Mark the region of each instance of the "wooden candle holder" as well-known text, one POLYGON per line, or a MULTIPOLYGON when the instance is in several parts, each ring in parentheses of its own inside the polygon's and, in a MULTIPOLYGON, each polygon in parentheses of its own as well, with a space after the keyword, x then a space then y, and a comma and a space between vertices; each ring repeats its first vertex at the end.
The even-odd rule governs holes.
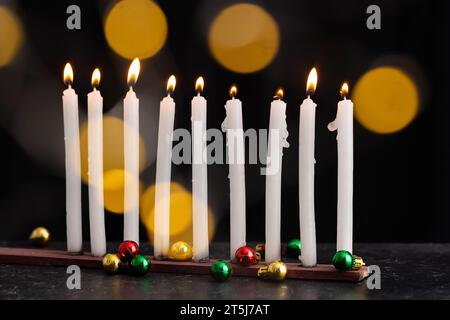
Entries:
MULTIPOLYGON (((102 258, 92 256, 89 252, 82 255, 69 255, 66 251, 58 250, 0 247, 0 264, 36 265, 43 266, 64 266, 75 265, 86 268, 102 269, 102 258)), ((287 262, 287 279, 329 280, 353 282, 359 282, 368 277, 368 272, 366 266, 358 270, 342 271, 336 270, 333 265, 323 264, 319 264, 314 267, 303 267, 298 263, 287 262)), ((150 272, 172 273, 185 274, 209 274, 211 264, 218 259, 212 259, 206 262, 199 262, 187 261, 183 262, 163 260, 157 260, 150 256, 152 264, 150 272)), ((232 263, 233 271, 233 276, 238 276, 257 277, 257 271, 264 263, 246 267, 232 263)))

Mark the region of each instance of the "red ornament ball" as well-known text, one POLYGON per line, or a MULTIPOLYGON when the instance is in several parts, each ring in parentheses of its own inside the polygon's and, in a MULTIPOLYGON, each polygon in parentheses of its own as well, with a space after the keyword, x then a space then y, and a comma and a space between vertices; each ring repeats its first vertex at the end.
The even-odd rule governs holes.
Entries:
POLYGON ((125 240, 127 241, 122 242, 119 247, 118 254, 122 262, 130 262, 135 256, 139 255, 139 246, 136 242, 129 240, 125 240))
POLYGON ((235 254, 236 262, 243 266, 249 266, 257 263, 257 255, 254 249, 250 247, 245 246, 238 248, 235 254))

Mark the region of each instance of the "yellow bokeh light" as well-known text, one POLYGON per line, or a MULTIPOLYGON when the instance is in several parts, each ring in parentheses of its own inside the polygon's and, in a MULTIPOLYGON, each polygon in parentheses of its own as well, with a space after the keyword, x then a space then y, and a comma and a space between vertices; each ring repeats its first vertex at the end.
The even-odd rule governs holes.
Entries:
POLYGON ((0 68, 6 66, 13 60, 22 44, 23 38, 23 33, 21 24, 18 18, 9 9, 4 6, 0 6, 0 68))
POLYGON ((258 71, 264 68, 271 63, 278 51, 280 39, 279 30, 277 24, 271 15, 258 5, 247 3, 240 3, 228 7, 219 13, 219 14, 214 20, 209 31, 209 44, 212 54, 217 61, 226 68, 237 73, 249 73, 258 71))
POLYGON ((155 2, 148 0, 122 0, 115 4, 106 16, 104 28, 106 39, 110 47, 119 55, 130 60, 136 58, 145 59, 154 56, 163 46, 166 40, 168 31, 167 20, 162 10, 155 2))
MULTIPOLYGON (((124 169, 124 122, 118 118, 110 116, 103 116, 103 168, 104 172, 115 169, 124 169)), ((88 183, 88 126, 86 121, 80 126, 80 142, 81 164, 81 175, 83 182, 88 183)), ((145 162, 146 154, 144 141, 142 137, 140 137, 139 161, 141 170, 143 169, 145 162)))
POLYGON ((363 75, 357 82, 352 94, 352 99, 355 104, 355 116, 358 122, 367 129, 376 133, 384 134, 388 134, 400 131, 411 123, 418 113, 420 101, 418 89, 413 79, 407 74, 399 68, 385 66, 376 68, 363 75))
MULTIPOLYGON (((104 205, 107 210, 113 213, 123 214, 124 210, 124 184, 126 172, 122 169, 112 169, 104 172, 104 205)), ((142 185, 140 182, 140 193, 142 190, 142 185)))
MULTIPOLYGON (((171 193, 170 204, 170 244, 174 243, 178 241, 184 241, 190 244, 193 242, 192 225, 192 194, 181 185, 175 182, 171 182, 170 193, 171 193)), ((154 184, 146 189, 141 198, 141 220, 147 230, 149 241, 153 243, 154 219, 155 189, 154 184)), ((213 214, 210 209, 208 212, 208 218, 209 236, 210 240, 213 238, 215 229, 215 222, 213 214)))

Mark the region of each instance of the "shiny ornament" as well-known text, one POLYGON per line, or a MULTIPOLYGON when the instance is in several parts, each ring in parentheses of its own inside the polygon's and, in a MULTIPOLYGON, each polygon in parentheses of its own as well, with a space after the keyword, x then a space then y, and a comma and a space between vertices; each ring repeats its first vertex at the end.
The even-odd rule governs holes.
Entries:
POLYGON ((257 260, 259 261, 263 261, 265 258, 265 244, 261 243, 255 246, 255 251, 257 255, 257 260))
POLYGON ((132 260, 135 256, 139 255, 139 247, 137 243, 133 241, 129 240, 125 240, 127 241, 122 242, 119 247, 118 254, 120 258, 123 262, 128 262, 132 260))
POLYGON ((232 272, 232 268, 229 263, 228 263, 224 261, 216 261, 211 265, 210 270, 211 273, 214 279, 218 281, 226 281, 231 276, 232 272))
POLYGON ((131 272, 135 275, 139 275, 140 276, 146 274, 149 270, 151 266, 151 264, 150 260, 146 257, 141 255, 137 255, 131 260, 130 265, 131 272))
POLYGON ((286 264, 278 260, 269 264, 268 266, 264 266, 260 267, 257 274, 259 278, 266 280, 277 281, 282 281, 286 278, 287 272, 287 268, 286 264))
POLYGON ((243 266, 249 266, 257 263, 257 255, 254 249, 250 247, 245 246, 238 248, 235 254, 236 262, 243 266))
POLYGON ((111 274, 117 274, 121 271, 122 267, 122 262, 117 254, 113 254, 109 253, 103 257, 102 262, 103 269, 108 273, 111 274))
POLYGON ((30 239, 34 245, 39 246, 44 246, 49 242, 50 238, 50 234, 49 232, 46 228, 42 227, 36 227, 32 232, 29 237, 29 241, 30 239))
POLYGON ((357 270, 365 266, 365 264, 362 258, 358 256, 354 255, 353 256, 350 252, 343 250, 337 252, 336 253, 333 258, 332 262, 336 269, 343 271, 350 270, 357 270))
POLYGON ((170 260, 183 261, 191 260, 193 256, 193 252, 191 246, 187 243, 183 241, 178 241, 171 246, 169 250, 168 257, 170 260))
POLYGON ((361 257, 354 255, 353 254, 352 269, 353 270, 357 270, 365 266, 365 263, 361 257))
POLYGON ((301 243, 300 239, 293 239, 288 243, 287 248, 287 253, 288 257, 293 258, 298 258, 301 253, 301 243))
POLYGON ((343 250, 339 251, 337 251, 333 257, 332 262, 336 269, 339 270, 344 271, 349 270, 352 268, 353 262, 353 256, 350 252, 343 250))

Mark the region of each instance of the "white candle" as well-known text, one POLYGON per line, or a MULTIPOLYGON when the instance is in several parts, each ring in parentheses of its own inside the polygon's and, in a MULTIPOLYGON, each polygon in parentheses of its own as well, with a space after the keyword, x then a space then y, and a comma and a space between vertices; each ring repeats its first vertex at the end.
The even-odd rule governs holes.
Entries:
POLYGON ((245 183, 245 152, 243 126, 242 113, 242 103, 239 99, 235 99, 237 92, 236 86, 232 86, 230 90, 231 99, 227 101, 225 106, 226 112, 226 117, 222 125, 222 130, 227 134, 227 145, 229 165, 230 193, 230 260, 234 259, 236 250, 241 247, 246 245, 246 206, 245 183))
POLYGON ((79 129, 78 104, 78 98, 75 90, 70 87, 73 81, 73 70, 68 62, 64 69, 64 81, 69 87, 64 91, 62 99, 63 103, 64 130, 65 150, 66 184, 66 215, 67 249, 69 253, 78 253, 82 252, 82 225, 81 202, 81 181, 79 129))
POLYGON ((315 160, 314 156, 315 144, 315 119, 316 105, 310 97, 310 94, 314 93, 317 82, 317 73, 314 67, 309 74, 307 85, 307 90, 308 96, 303 102, 300 108, 299 133, 299 200, 301 251, 301 255, 299 258, 302 262, 302 266, 310 267, 315 266, 317 262, 316 251, 315 213, 314 204, 314 170, 315 160))
POLYGON ((132 240, 139 244, 139 100, 133 90, 133 86, 136 82, 140 71, 140 64, 137 58, 133 60, 129 69, 128 76, 128 80, 129 90, 124 100, 124 167, 125 171, 124 192, 124 240, 132 240))
POLYGON ((266 177, 266 211, 265 232, 266 236, 265 251, 265 261, 270 263, 281 258, 281 241, 280 237, 281 221, 281 190, 282 164, 283 148, 290 147, 286 140, 288 135, 286 119, 286 103, 282 100, 283 96, 283 92, 280 88, 277 93, 274 101, 271 102, 267 160, 266 177))
POLYGON ((344 83, 341 90, 341 94, 343 98, 338 104, 336 119, 327 126, 330 131, 337 131, 338 157, 338 197, 337 220, 337 250, 345 250, 351 253, 353 252, 353 197, 353 104, 351 100, 347 99, 348 91, 348 84, 344 83))
POLYGON ((207 188, 207 173, 206 150, 206 126, 207 102, 205 98, 200 95, 204 85, 203 77, 198 77, 196 84, 197 95, 193 98, 191 103, 192 113, 191 117, 192 125, 192 157, 193 161, 192 168, 193 217, 193 259, 196 261, 209 258, 208 223, 208 211, 207 188))
POLYGON ((89 184, 89 211, 90 231, 91 253, 95 256, 103 256, 106 252, 106 239, 105 234, 104 211, 103 178, 103 99, 99 90, 97 90, 100 80, 100 73, 99 69, 95 69, 92 76, 92 81, 93 91, 88 94, 88 162, 89 184))
POLYGON ((175 103, 171 95, 175 88, 176 80, 173 74, 168 81, 167 88, 168 94, 160 103, 159 125, 156 168, 155 203, 154 232, 154 257, 167 257, 170 243, 170 190, 171 174, 172 148, 175 108, 175 103))

